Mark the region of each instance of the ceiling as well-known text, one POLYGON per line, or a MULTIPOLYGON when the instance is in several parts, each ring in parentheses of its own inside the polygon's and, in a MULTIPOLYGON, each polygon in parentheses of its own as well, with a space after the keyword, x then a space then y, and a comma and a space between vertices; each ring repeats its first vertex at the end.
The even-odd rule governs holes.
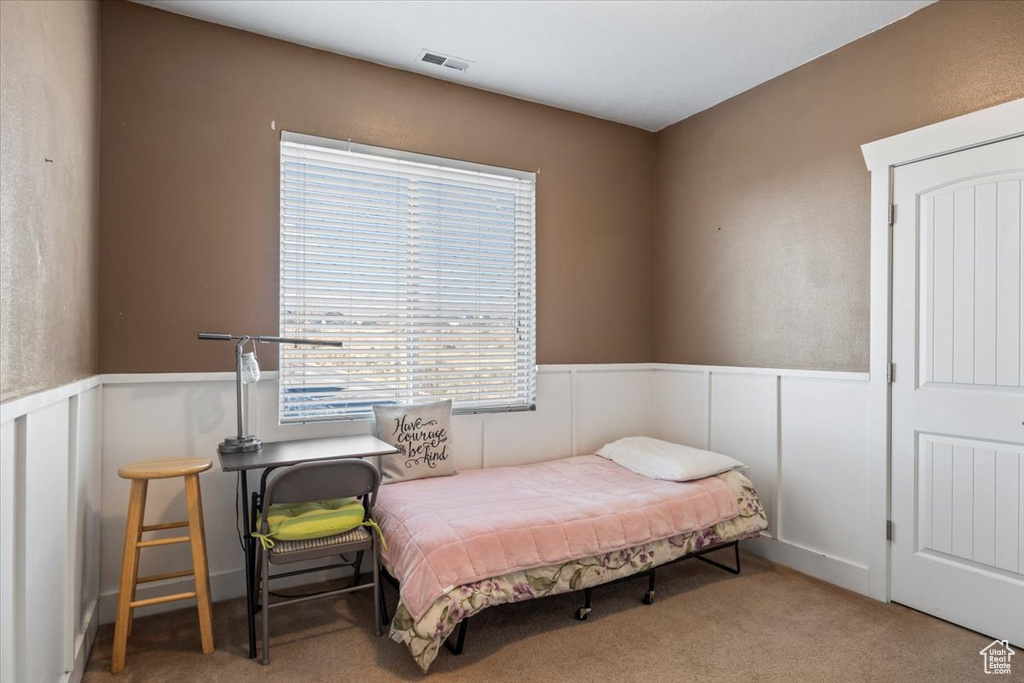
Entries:
POLYGON ((611 1, 429 1, 201 0, 135 0, 143 4, 272 37, 654 131, 710 107, 931 4, 931 0, 778 0, 676 2, 637 0, 611 1), (472 62, 465 72, 418 61, 423 48, 472 62))

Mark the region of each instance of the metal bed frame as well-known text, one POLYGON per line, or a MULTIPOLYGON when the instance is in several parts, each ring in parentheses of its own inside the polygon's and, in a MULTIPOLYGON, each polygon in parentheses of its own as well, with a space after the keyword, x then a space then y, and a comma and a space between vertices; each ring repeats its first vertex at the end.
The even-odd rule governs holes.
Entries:
MULTIPOLYGON (((736 575, 740 574, 741 568, 739 550, 739 539, 713 546, 687 554, 656 566, 648 570, 582 589, 585 603, 575 610, 574 618, 580 621, 586 621, 593 608, 592 603, 593 591, 596 587, 616 584, 632 580, 645 575, 648 577, 648 588, 642 598, 643 604, 650 605, 654 603, 656 570, 685 560, 696 559, 736 575), (709 553, 724 549, 733 547, 735 568, 703 556, 709 553)), ((469 621, 473 617, 467 617, 461 621, 457 630, 453 633, 455 640, 453 645, 450 635, 444 642, 444 646, 454 655, 462 655, 469 621)), ((384 591, 380 590, 380 610, 385 624, 391 622, 384 591)), ((400 582, 381 566, 382 577, 396 589, 400 590, 400 582)))

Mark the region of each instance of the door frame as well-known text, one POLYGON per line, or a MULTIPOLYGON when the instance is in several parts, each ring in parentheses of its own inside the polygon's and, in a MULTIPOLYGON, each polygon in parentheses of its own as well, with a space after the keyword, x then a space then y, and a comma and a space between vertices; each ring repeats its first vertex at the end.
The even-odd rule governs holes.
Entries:
MULTIPOLYGON (((870 352, 869 373, 870 417, 869 492, 869 576, 868 595, 885 603, 890 601, 890 543, 887 539, 887 525, 890 518, 891 484, 891 387, 888 377, 892 347, 892 245, 890 219, 894 168, 908 164, 1017 136, 1024 134, 1024 97, 941 122, 862 145, 861 149, 871 178, 870 233, 870 352)), ((912 369, 898 369, 900 378, 913 376, 912 369)))

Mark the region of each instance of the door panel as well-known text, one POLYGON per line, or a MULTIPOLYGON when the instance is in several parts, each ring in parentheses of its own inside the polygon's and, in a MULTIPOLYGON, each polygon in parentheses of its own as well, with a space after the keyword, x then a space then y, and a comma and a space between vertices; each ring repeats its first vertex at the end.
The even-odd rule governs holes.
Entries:
POLYGON ((921 374, 927 382, 1021 387, 1020 226, 1021 181, 1018 174, 995 174, 989 178, 923 193, 919 199, 922 236, 919 286, 924 317, 920 352, 921 374))
POLYGON ((934 551, 970 561, 974 564, 1021 573, 1019 533, 1021 518, 1019 485, 1022 450, 1019 446, 929 434, 918 434, 918 483, 917 552, 934 551))
POLYGON ((1024 138, 1016 138, 896 168, 892 181, 897 220, 893 228, 893 359, 898 369, 892 389, 892 516, 895 528, 892 550, 891 599, 989 635, 1024 645, 1024 390, 1022 386, 1022 262, 1021 222, 1024 173, 1024 138))

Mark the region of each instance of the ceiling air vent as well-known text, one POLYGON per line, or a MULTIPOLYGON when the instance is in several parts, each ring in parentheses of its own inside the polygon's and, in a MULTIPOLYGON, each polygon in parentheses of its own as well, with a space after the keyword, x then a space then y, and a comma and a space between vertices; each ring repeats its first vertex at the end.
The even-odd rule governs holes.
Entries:
POLYGON ((446 55, 428 50, 423 50, 420 54, 418 60, 419 61, 456 70, 462 72, 466 71, 472 63, 471 61, 446 55))

